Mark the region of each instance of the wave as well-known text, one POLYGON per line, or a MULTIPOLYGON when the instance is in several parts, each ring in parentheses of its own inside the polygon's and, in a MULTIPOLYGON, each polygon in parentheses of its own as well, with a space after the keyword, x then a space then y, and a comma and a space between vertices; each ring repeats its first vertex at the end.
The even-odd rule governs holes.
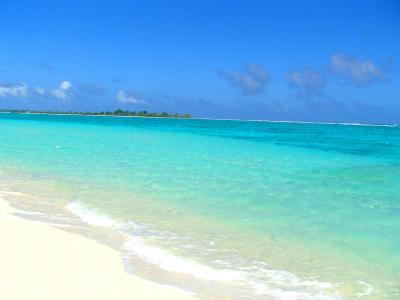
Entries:
POLYGON ((67 207, 72 213, 76 215, 83 221, 87 223, 92 225, 111 228, 114 227, 118 227, 118 223, 114 220, 111 219, 106 216, 96 212, 95 210, 90 211, 78 202, 70 202, 67 207))
POLYGON ((346 122, 333 122, 305 121, 283 120, 279 120, 257 119, 245 119, 223 118, 193 118, 189 120, 196 120, 219 121, 229 121, 250 122, 254 122, 277 123, 285 123, 302 124, 306 124, 329 125, 334 125, 357 126, 366 126, 391 127, 400 127, 400 124, 395 123, 393 124, 378 124, 368 123, 346 122))
MULTIPOLYGON (((110 218, 94 209, 91 209, 79 202, 72 202, 67 206, 70 211, 77 216, 84 222, 96 226, 106 227, 117 230, 126 238, 124 245, 124 250, 147 262, 157 266, 166 271, 187 274, 198 280, 211 281, 218 281, 224 284, 229 283, 251 290, 253 295, 267 295, 276 299, 310 299, 323 300, 344 299, 344 297, 337 292, 333 291, 335 287, 333 284, 312 279, 303 279, 296 275, 284 270, 277 270, 269 268, 265 262, 253 261, 249 261, 242 258, 237 258, 235 265, 235 260, 217 261, 213 261, 218 267, 211 266, 186 257, 178 256, 160 247, 154 246, 146 242, 146 236, 153 236, 158 233, 148 228, 145 224, 137 223, 132 221, 126 222, 120 222, 110 218)), ((159 233, 160 237, 167 239, 170 238, 179 239, 171 233, 163 232, 159 233)), ((181 246, 190 248, 191 244, 181 245, 181 246)), ((182 237, 181 240, 188 240, 182 237)))
POLYGON ((230 270, 217 270, 200 263, 176 256, 158 247, 145 244, 141 238, 131 237, 126 241, 124 246, 128 249, 132 251, 141 258, 147 261, 157 265, 166 271, 184 273, 189 274, 201 280, 219 280, 224 281, 241 280, 243 276, 242 272, 230 270))

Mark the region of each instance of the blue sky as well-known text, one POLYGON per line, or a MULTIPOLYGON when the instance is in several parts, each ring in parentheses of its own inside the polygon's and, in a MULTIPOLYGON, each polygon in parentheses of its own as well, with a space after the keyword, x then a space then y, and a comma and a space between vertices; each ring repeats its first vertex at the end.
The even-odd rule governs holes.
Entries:
POLYGON ((198 117, 344 122, 400 123, 400 1, 394 1, 205 1, 197 0, 175 1, 36 1, 0 0, 0 108, 16 108, 95 111, 121 109, 179 112, 189 112, 198 117))

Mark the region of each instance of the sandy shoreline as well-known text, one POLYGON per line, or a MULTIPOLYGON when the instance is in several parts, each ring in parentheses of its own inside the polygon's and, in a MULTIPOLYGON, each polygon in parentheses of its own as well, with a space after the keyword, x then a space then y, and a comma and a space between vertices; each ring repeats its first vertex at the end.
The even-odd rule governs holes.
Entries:
POLYGON ((12 215, 13 210, 4 199, 0 199, 0 237, 1 243, 0 254, 0 299, 39 299, 43 300, 66 299, 70 300, 103 299, 150 299, 193 300, 197 298, 180 289, 151 282, 136 276, 132 276, 125 272, 119 256, 119 252, 107 246, 79 235, 60 230, 44 223, 27 220, 12 215))

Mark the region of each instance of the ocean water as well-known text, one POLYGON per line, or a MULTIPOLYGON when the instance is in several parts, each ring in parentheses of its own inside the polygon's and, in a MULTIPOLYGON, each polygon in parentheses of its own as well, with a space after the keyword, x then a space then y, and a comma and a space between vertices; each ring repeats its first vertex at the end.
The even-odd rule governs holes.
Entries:
POLYGON ((0 114, 0 188, 3 197, 17 194, 29 196, 33 207, 37 204, 57 207, 92 227, 114 231, 123 236, 122 247, 128 269, 151 279, 183 286, 209 299, 400 299, 400 126, 364 126, 333 124, 284 123, 223 120, 191 120, 45 115, 0 114))

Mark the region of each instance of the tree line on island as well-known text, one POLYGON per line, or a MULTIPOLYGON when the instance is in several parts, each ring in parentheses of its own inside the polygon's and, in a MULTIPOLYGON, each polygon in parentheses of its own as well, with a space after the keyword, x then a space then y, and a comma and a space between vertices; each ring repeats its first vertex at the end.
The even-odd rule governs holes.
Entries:
POLYGON ((181 118, 188 119, 192 118, 192 114, 186 113, 181 114, 177 113, 171 114, 167 112, 149 112, 145 110, 141 111, 130 111, 126 110, 118 109, 114 111, 90 112, 68 111, 47 111, 25 110, 15 110, 17 109, 9 110, 5 110, 3 108, 0 112, 17 113, 22 113, 27 114, 31 113, 38 114, 66 114, 77 115, 112 116, 130 116, 143 117, 166 118, 181 118))

